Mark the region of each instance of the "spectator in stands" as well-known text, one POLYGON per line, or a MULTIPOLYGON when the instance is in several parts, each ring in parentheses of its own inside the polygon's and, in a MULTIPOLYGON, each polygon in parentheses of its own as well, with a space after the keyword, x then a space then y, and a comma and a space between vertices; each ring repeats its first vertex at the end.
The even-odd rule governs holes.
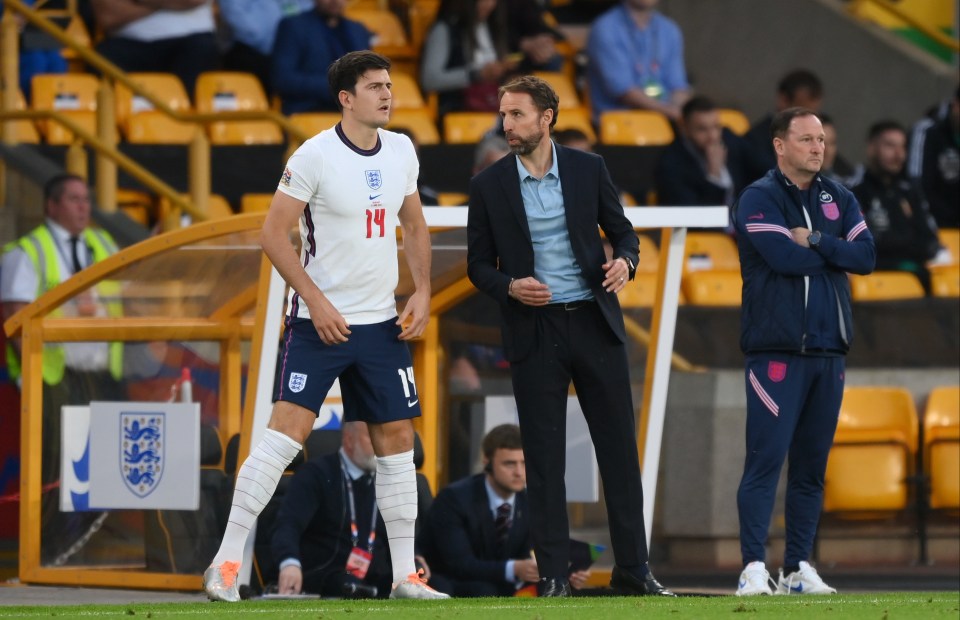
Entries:
POLYGON ((278 26, 272 55, 271 76, 275 93, 281 97, 283 114, 319 111, 337 111, 336 93, 330 92, 327 77, 327 71, 330 64, 348 52, 369 49, 372 35, 363 24, 343 16, 347 0, 315 0, 315 9, 284 18, 278 26))
POLYGON ((522 53, 523 58, 517 70, 522 73, 537 71, 562 71, 564 58, 557 51, 556 42, 564 37, 546 22, 546 10, 535 0, 505 0, 507 9, 508 47, 511 52, 522 53))
POLYGON ((474 160, 472 174, 475 175, 511 152, 509 146, 504 137, 497 135, 488 135, 481 140, 474 149, 474 160))
POLYGON ((930 275, 925 264, 936 256, 940 249, 936 225, 932 218, 918 181, 907 176, 905 168, 907 135, 905 128, 896 121, 885 120, 873 123, 868 133, 865 167, 861 177, 852 184, 852 190, 863 210, 866 222, 875 240, 877 252, 876 269, 906 271, 916 274, 926 291, 930 293, 930 275))
POLYGON ((913 129, 911 139, 908 171, 910 176, 919 179, 930 206, 930 211, 939 226, 945 228, 960 228, 960 86, 953 97, 937 118, 921 120, 913 129))
POLYGON ((421 59, 420 85, 425 92, 438 92, 440 116, 450 111, 494 111, 498 109, 497 90, 502 80, 517 67, 520 58, 510 57, 504 0, 442 0, 435 23, 430 29, 425 42, 421 59))
MULTIPOLYGON (((19 88, 28 102, 31 97, 32 83, 32 77, 37 74, 63 73, 67 71, 67 63, 62 54, 63 46, 50 36, 25 21, 18 13, 14 13, 13 18, 19 30, 19 88)), ((31 6, 36 5, 36 0, 24 0, 24 4, 31 6)), ((0 19, 4 13, 4 5, 0 2, 0 19)))
MULTIPOLYGON (((819 113, 823 98, 823 87, 819 78, 810 71, 802 68, 791 71, 782 78, 777 87, 776 100, 776 113, 791 107, 801 107, 819 113)), ((774 114, 769 114, 755 123, 744 137, 752 149, 763 170, 768 170, 776 165, 776 155, 773 149, 770 128, 774 114)))
POLYGON ((564 146, 587 152, 594 152, 594 146, 588 135, 576 128, 570 128, 566 129, 553 131, 552 138, 555 143, 564 146))
MULTIPOLYGON (((378 466, 366 422, 344 422, 342 434, 342 446, 339 451, 306 461, 297 470, 283 499, 272 534, 273 559, 279 564, 278 593, 283 594, 315 593, 324 596, 388 596, 391 590, 392 572, 386 529, 376 503, 374 478, 378 466)), ((420 555, 417 561, 427 574, 427 564, 420 555)))
POLYGON ((756 176, 751 167, 751 162, 747 147, 740 138, 721 125, 719 111, 714 102, 704 96, 695 96, 684 104, 676 138, 666 149, 662 155, 655 173, 659 204, 678 206, 706 206, 721 205, 732 206, 734 200, 752 176, 756 176))
POLYGON ((298 14, 313 8, 314 4, 313 0, 218 0, 219 14, 226 31, 225 36, 229 42, 229 47, 223 56, 223 67, 227 70, 249 72, 257 76, 268 94, 274 89, 270 78, 271 58, 278 25, 283 18, 298 14))
MULTIPOLYGON (((4 321, 46 292, 93 263, 104 260, 117 251, 118 247, 108 232, 92 226, 90 194, 85 180, 78 176, 63 173, 50 179, 44 187, 45 222, 7 247, 0 271, 0 320, 4 321)), ((41 480, 45 486, 60 480, 61 407, 65 405, 87 405, 94 400, 125 400, 125 391, 121 382, 123 366, 121 343, 78 343, 46 344, 42 364, 43 388, 41 480)), ((59 507, 59 491, 44 493, 42 504, 42 561, 52 563, 83 535, 98 513, 61 513, 59 507)), ((80 317, 117 315, 121 312, 117 303, 106 303, 103 298, 117 295, 108 282, 85 291, 63 307, 63 315, 80 317)), ((19 341, 8 341, 6 354, 10 378, 20 379, 19 341)))
POLYGON ((167 72, 176 74, 192 97, 196 80, 200 73, 217 69, 219 65, 219 51, 216 39, 212 0, 91 0, 96 22, 105 37, 96 45, 96 51, 125 71, 154 72, 167 72))
POLYGON ((683 35, 675 22, 655 10, 659 0, 623 0, 619 4, 598 17, 591 28, 587 45, 590 97, 595 123, 604 111, 619 109, 648 109, 661 112, 674 121, 680 118, 681 107, 690 96, 683 54, 683 35))
MULTIPOLYGON (((532 542, 528 517, 525 464, 519 427, 513 424, 504 424, 491 429, 482 440, 484 471, 453 483, 439 493, 428 516, 423 538, 424 555, 434 570, 433 586, 454 596, 512 596, 523 583, 536 583, 539 579, 536 561, 532 556, 532 542)), ((573 587, 582 587, 589 575, 589 570, 571 572, 569 579, 573 587)))
POLYGON ((820 174, 838 182, 846 184, 854 172, 852 167, 838 152, 838 135, 836 126, 831 117, 824 113, 819 113, 825 136, 824 144, 823 163, 820 174))

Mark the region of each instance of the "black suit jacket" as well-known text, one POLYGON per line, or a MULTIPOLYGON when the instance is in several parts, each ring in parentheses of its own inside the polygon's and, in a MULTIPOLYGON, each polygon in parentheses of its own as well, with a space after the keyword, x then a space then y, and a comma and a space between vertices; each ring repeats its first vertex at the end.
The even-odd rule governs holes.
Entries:
MULTIPOLYGON (((468 275, 474 286, 501 303, 503 343, 507 359, 512 362, 520 361, 528 355, 534 343, 536 310, 509 297, 507 293, 510 280, 534 276, 534 252, 528 223, 522 199, 516 157, 511 153, 495 163, 471 179, 468 221, 468 275)), ((626 341, 623 319, 616 294, 606 292, 602 286, 604 272, 601 266, 606 260, 598 225, 612 244, 614 258, 625 257, 636 266, 638 259, 638 238, 619 201, 618 193, 601 156, 557 145, 556 150, 567 225, 574 256, 611 330, 620 341, 626 341)))
MULTIPOLYGON (((727 190, 713 183, 708 179, 703 165, 685 138, 678 136, 676 140, 665 149, 655 170, 658 204, 674 206, 695 206, 732 205, 728 201, 727 190)), ((746 142, 725 128, 722 138, 727 151, 726 167, 731 176, 733 183, 730 197, 735 198, 746 185, 762 173, 751 159, 746 142)))
POLYGON ((451 484, 438 493, 429 512, 422 539, 423 553, 432 571, 460 581, 481 581, 504 583, 506 561, 510 559, 528 559, 532 548, 527 511, 527 495, 525 490, 516 494, 513 517, 505 552, 498 555, 493 517, 484 483, 484 474, 477 474, 451 484))

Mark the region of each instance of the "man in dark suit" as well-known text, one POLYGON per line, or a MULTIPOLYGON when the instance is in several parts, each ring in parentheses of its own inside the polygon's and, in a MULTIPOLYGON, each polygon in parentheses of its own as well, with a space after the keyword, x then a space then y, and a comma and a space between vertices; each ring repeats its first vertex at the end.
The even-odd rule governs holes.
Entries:
POLYGON ((595 446, 604 488, 615 561, 611 585, 637 594, 671 594, 650 573, 643 516, 642 494, 623 318, 616 295, 634 275, 639 241, 620 204, 602 157, 554 145, 548 135, 557 118, 558 97, 546 81, 525 75, 500 88, 500 114, 512 152, 474 177, 470 185, 468 225, 468 275, 475 286, 501 303, 503 346, 510 365, 526 460, 531 526, 540 579, 540 596, 568 596, 569 532, 564 481, 567 393, 572 379, 595 446), (598 225, 612 244, 614 259, 606 260, 598 225))

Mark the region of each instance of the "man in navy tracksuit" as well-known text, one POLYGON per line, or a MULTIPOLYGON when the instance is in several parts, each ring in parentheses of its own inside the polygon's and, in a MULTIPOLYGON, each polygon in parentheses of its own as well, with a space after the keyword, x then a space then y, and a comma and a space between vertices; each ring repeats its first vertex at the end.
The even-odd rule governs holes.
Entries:
POLYGON ((820 175, 824 149, 824 131, 815 113, 803 108, 789 108, 776 115, 770 130, 779 165, 743 191, 733 209, 743 278, 741 329, 741 346, 746 356, 745 376, 747 401, 746 460, 738 494, 741 548, 744 565, 736 595, 773 594, 770 576, 765 567, 765 545, 783 458, 789 458, 786 498, 786 549, 776 594, 835 593, 808 563, 821 510, 825 469, 839 414, 844 382, 844 358, 853 337, 848 272, 867 275, 875 266, 875 246, 856 199, 845 187, 820 175))

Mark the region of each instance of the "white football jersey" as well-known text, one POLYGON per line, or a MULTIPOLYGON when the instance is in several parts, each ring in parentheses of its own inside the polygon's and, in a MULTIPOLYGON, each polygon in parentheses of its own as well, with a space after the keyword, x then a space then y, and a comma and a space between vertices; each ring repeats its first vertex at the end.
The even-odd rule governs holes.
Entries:
MULTIPOLYGON (((361 150, 349 141, 338 125, 306 141, 289 159, 278 187, 281 192, 308 203, 300 219, 301 261, 307 273, 349 324, 372 324, 388 320, 397 315, 395 295, 398 279, 396 231, 399 211, 406 196, 416 192, 419 165, 413 145, 407 136, 380 129, 378 145, 369 151, 361 150)), ((295 318, 309 318, 309 310, 294 290, 289 293, 287 314, 295 318)))

